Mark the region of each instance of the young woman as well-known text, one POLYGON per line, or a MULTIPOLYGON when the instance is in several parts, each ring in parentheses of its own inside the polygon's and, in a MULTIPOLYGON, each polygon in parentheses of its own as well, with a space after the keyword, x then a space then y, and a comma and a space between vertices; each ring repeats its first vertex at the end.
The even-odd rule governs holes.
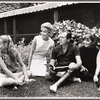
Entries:
POLYGON ((29 58, 29 65, 28 65, 30 70, 32 71, 32 76, 45 76, 46 74, 46 69, 47 71, 45 64, 47 64, 47 60, 46 58, 47 54, 51 54, 52 49, 54 45, 54 41, 50 38, 50 35, 52 35, 52 27, 51 23, 47 22, 46 22, 42 24, 41 27, 41 34, 39 35, 34 37, 31 50, 29 58))
POLYGON ((95 35, 87 34, 84 39, 84 46, 80 48, 80 52, 82 61, 82 68, 81 68, 79 77, 83 80, 90 81, 88 80, 93 80, 97 85, 99 88, 100 84, 100 60, 99 62, 100 58, 100 50, 96 48, 98 47, 96 47, 97 41, 97 37, 95 35))
POLYGON ((30 77, 28 76, 31 76, 31 72, 26 70, 26 67, 21 58, 19 54, 18 53, 18 52, 13 43, 12 38, 8 35, 1 35, 0 38, 0 66, 1 70, 0 77, 0 86, 16 85, 22 85, 24 81, 25 82, 29 82, 33 80, 28 78, 30 77), (21 66, 23 71, 18 73, 14 73, 16 72, 16 66, 19 66, 17 65, 21 66))

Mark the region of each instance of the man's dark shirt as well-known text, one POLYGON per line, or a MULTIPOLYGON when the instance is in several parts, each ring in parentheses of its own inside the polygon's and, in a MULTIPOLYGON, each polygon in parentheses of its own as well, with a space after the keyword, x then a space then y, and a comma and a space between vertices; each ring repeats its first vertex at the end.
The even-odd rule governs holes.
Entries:
POLYGON ((64 54, 63 51, 62 46, 60 45, 57 46, 53 49, 52 54, 51 60, 52 59, 57 60, 57 64, 55 66, 59 67, 60 66, 67 66, 72 62, 76 62, 75 56, 80 55, 80 52, 78 47, 77 46, 70 43, 69 42, 67 50, 64 54))

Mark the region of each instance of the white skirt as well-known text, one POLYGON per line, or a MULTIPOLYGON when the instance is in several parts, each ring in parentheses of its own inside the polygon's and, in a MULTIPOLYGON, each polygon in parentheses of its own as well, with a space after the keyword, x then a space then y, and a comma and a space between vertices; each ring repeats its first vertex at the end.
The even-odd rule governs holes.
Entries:
POLYGON ((32 59, 32 60, 31 64, 30 69, 32 73, 32 76, 46 76, 46 69, 47 71, 45 64, 47 63, 46 58, 41 58, 39 59, 32 59))

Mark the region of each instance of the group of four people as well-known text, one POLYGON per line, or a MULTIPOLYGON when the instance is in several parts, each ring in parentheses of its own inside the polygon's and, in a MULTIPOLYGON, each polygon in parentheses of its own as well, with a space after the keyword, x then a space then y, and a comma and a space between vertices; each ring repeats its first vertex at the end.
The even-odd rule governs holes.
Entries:
MULTIPOLYGON (((0 86, 12 85, 12 84, 16 85, 20 85, 24 83, 22 82, 29 82, 35 80, 33 79, 29 79, 30 76, 45 76, 47 80, 52 80, 57 79, 57 80, 54 84, 50 86, 50 90, 54 92, 56 92, 59 85, 67 79, 68 79, 72 78, 73 80, 78 79, 79 82, 81 82, 81 79, 87 80, 91 80, 93 79, 99 89, 100 83, 100 62, 99 60, 100 56, 100 52, 98 48, 97 50, 96 43, 97 43, 95 35, 93 35, 87 34, 84 39, 84 46, 80 48, 72 43, 70 42, 71 38, 71 33, 67 31, 65 32, 61 32, 58 36, 60 44, 57 46, 55 46, 55 44, 53 40, 49 37, 52 35, 52 25, 48 22, 41 24, 41 30, 40 35, 34 37, 32 44, 31 51, 29 57, 28 65, 27 69, 26 67, 17 51, 14 46, 13 42, 10 36, 8 35, 4 35, 0 36, 0 66, 4 73, 0 74, 0 78, 2 81, 0 82, 0 86), (16 62, 19 63, 20 66, 22 66, 23 71, 18 73, 14 73, 10 70, 7 67, 7 65, 4 58, 5 54, 10 55, 8 56, 12 62, 16 62), (49 56, 50 60, 49 64, 47 64, 47 60, 46 57, 49 56), (59 77, 58 79, 55 77, 59 77)), ((14 67, 16 66, 11 66, 14 67)))

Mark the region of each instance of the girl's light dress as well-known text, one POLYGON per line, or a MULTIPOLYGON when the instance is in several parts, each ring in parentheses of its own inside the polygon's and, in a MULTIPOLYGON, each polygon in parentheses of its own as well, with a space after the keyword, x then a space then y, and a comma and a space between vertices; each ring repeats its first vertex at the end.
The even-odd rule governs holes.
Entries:
MULTIPOLYGON (((14 73, 14 75, 18 74, 14 72, 17 72, 17 68, 19 68, 19 65, 15 62, 17 61, 12 61, 9 56, 8 54, 4 54, 0 53, 0 56, 3 60, 5 64, 10 71, 14 73)), ((0 87, 4 86, 2 84, 2 82, 5 80, 7 80, 7 78, 12 78, 8 76, 7 76, 1 68, 0 69, 0 87)))
POLYGON ((32 59, 32 60, 31 64, 30 69, 32 73, 32 76, 45 76, 46 74, 46 68, 45 64, 47 64, 46 54, 47 54, 49 49, 53 46, 54 46, 54 41, 50 38, 46 41, 42 39, 42 38, 40 35, 35 37, 36 41, 36 47, 33 54, 32 59))

